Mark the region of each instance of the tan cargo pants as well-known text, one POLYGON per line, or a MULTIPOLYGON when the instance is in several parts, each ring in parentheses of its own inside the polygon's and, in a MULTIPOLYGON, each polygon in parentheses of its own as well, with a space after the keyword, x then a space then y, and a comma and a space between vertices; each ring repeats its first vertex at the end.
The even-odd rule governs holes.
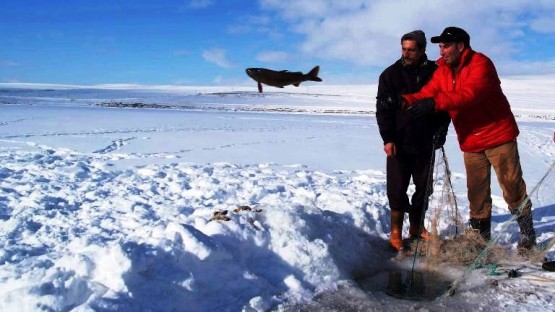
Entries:
POLYGON ((491 183, 491 167, 493 166, 500 186, 502 190, 504 199, 508 205, 508 209, 512 214, 522 204, 524 205, 520 214, 525 215, 531 212, 531 202, 523 203, 527 199, 526 186, 523 177, 516 140, 477 153, 464 152, 464 159, 467 177, 468 199, 470 203, 470 219, 484 219, 491 218, 492 203, 490 181, 491 183))

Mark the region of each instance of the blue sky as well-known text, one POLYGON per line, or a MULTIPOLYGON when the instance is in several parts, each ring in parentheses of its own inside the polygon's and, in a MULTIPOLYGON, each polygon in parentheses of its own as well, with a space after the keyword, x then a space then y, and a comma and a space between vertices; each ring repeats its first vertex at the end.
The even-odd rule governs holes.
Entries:
MULTIPOLYGON (((55 1, 0 0, 0 82, 58 83, 63 84, 107 84, 118 83, 208 85, 247 85, 252 83, 243 70, 248 67, 262 67, 306 72, 316 65, 321 65, 320 75, 326 84, 343 84, 374 83, 382 70, 400 56, 399 38, 402 34, 415 29, 423 29, 429 38, 440 33, 445 26, 456 25, 470 32, 472 48, 491 56, 501 75, 555 74, 555 0, 472 1, 360 0, 229 0, 161 1, 137 0, 122 1, 62 0, 55 1)), ((428 56, 434 60, 438 57, 437 45, 428 44, 428 56)))

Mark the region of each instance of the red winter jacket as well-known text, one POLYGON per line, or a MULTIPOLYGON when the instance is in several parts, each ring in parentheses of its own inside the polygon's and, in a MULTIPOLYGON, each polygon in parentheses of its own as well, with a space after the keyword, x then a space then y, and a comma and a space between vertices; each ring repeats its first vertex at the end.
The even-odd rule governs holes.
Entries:
POLYGON ((410 106, 420 99, 434 98, 436 111, 443 110, 449 113, 456 131, 461 150, 465 152, 480 152, 492 147, 516 140, 519 130, 507 99, 503 93, 500 85, 500 81, 495 68, 490 59, 484 55, 468 48, 463 51, 459 67, 454 74, 450 66, 441 59, 437 61, 439 67, 430 81, 419 92, 403 96, 410 106))

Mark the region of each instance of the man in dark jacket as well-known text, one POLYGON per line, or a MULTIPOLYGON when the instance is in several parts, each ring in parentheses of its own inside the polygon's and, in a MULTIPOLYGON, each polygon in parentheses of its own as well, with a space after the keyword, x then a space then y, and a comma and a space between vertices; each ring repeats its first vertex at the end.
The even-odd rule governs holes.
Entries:
POLYGON ((427 207, 427 198, 431 193, 431 178, 435 154, 434 150, 444 145, 450 118, 445 112, 437 113, 423 114, 420 118, 412 119, 402 110, 399 104, 400 95, 418 91, 430 80, 437 66, 434 62, 428 61, 426 54, 426 40, 424 32, 416 30, 401 36, 402 55, 400 59, 383 71, 379 79, 376 107, 379 130, 384 143, 384 150, 387 156, 387 193, 391 211, 390 238, 390 246, 395 250, 402 250, 402 229, 405 211, 409 213, 410 228, 409 233, 412 238, 428 238, 428 233, 423 225, 425 211, 427 207), (415 191, 409 204, 407 192, 411 177, 415 185, 415 191))
POLYGON ((515 215, 520 228, 519 253, 525 253, 535 245, 536 235, 533 227, 532 214, 532 204, 527 194, 526 187, 523 177, 517 145, 518 127, 508 101, 501 88, 500 81, 492 61, 482 53, 476 52, 470 47, 470 37, 463 29, 456 27, 447 27, 441 35, 431 38, 432 43, 439 43, 441 57, 438 61, 439 67, 430 82, 417 93, 405 95, 407 113, 413 116, 438 111, 447 111, 451 117, 458 137, 460 147, 463 152, 467 178, 468 198, 470 206, 470 221, 472 228, 478 230, 486 240, 490 240, 491 226, 492 202, 490 183, 492 166, 495 171, 510 212, 515 215))

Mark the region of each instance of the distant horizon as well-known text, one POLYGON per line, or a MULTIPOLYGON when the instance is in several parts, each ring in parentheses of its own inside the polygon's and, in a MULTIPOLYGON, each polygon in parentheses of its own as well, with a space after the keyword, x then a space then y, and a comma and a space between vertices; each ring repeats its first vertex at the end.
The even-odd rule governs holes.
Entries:
MULTIPOLYGON (((34 86, 38 88, 45 87, 58 87, 62 88, 66 87, 85 88, 95 87, 100 89, 104 88, 115 89, 133 88, 134 89, 143 87, 148 88, 155 88, 162 89, 165 87, 195 87, 218 88, 251 88, 256 91, 256 82, 252 81, 244 84, 228 85, 192 84, 148 83, 107 83, 85 84, 58 83, 38 82, 0 82, 0 87, 18 87, 18 86, 31 88, 34 86)), ((267 85, 263 92, 273 92, 271 91, 286 92, 289 90, 296 90, 306 88, 335 87, 342 86, 377 86, 378 81, 365 83, 341 83, 333 84, 325 83, 305 82, 298 87, 292 86, 287 86, 283 88, 278 88, 267 85)), ((541 80, 548 79, 555 79, 555 73, 551 74, 541 74, 511 75, 500 76, 500 80, 532 80, 537 79, 541 80)))

